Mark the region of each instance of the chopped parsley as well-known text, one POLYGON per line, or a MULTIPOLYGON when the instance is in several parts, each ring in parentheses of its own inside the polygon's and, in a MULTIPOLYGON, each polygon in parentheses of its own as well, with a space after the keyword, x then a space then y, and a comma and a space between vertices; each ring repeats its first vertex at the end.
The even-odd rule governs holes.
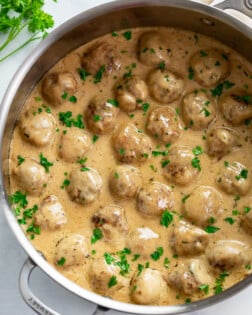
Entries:
POLYGON ((115 275, 113 275, 110 279, 108 283, 108 287, 110 288, 116 285, 117 283, 117 279, 115 275))
POLYGON ((70 185, 70 180, 69 179, 65 179, 60 187, 62 189, 63 189, 68 186, 70 185))
POLYGON ((63 266, 64 265, 66 261, 65 257, 61 257, 60 260, 57 261, 57 265, 59 266, 63 266))
POLYGON ((101 120, 101 117, 98 115, 94 115, 93 118, 94 121, 97 122, 101 120))
POLYGON ((126 154, 125 153, 125 149, 124 148, 120 148, 119 150, 119 154, 122 155, 126 154))
POLYGON ((115 263, 115 258, 110 254, 106 252, 105 251, 104 256, 105 260, 108 265, 111 265, 114 261, 115 263))
POLYGON ((149 103, 143 103, 142 105, 142 109, 144 112, 145 114, 148 110, 150 105, 149 103))
POLYGON ((49 171, 49 167, 53 166, 53 163, 48 161, 47 158, 44 157, 42 153, 40 153, 39 156, 40 160, 40 164, 45 168, 47 174, 49 171))
POLYGON ((199 289, 207 295, 209 292, 209 285, 207 284, 203 284, 199 286, 199 289))
POLYGON ((156 157, 157 156, 167 156, 168 155, 168 151, 166 150, 164 151, 152 151, 152 155, 156 157))
POLYGON ((216 278, 215 282, 214 293, 217 294, 221 293, 223 290, 223 284, 225 280, 226 277, 229 276, 229 273, 224 271, 224 272, 219 275, 219 278, 216 278))
POLYGON ((188 79, 193 80, 194 78, 194 71, 192 67, 189 67, 188 70, 188 79))
POLYGON ((78 72, 81 79, 81 80, 85 81, 88 75, 89 77, 90 73, 85 70, 81 68, 78 68, 78 72))
POLYGON ((221 229, 219 227, 211 226, 206 226, 204 230, 206 230, 204 231, 210 234, 212 234, 218 231, 219 230, 221 229))
POLYGON ((81 169, 79 170, 84 171, 89 171, 91 169, 87 167, 81 167, 81 169))
POLYGON ((162 160, 161 163, 161 167, 164 168, 170 163, 170 160, 169 160, 165 159, 167 160, 162 160))
POLYGON ((70 111, 66 111, 68 112, 59 112, 59 119, 65 126, 70 127, 74 126, 78 128, 83 129, 85 128, 83 121, 83 116, 80 114, 77 115, 75 119, 73 118, 72 117, 72 112, 70 111))
POLYGON ((165 68, 165 62, 163 62, 165 61, 161 62, 158 66, 160 70, 164 70, 165 68))
POLYGON ((99 136, 98 135, 94 135, 92 139, 93 143, 95 143, 99 138, 99 136))
POLYGON ((26 194, 21 193, 20 191, 16 191, 14 194, 9 197, 9 200, 11 204, 14 204, 20 206, 21 208, 25 208, 28 204, 27 198, 26 194))
POLYGON ((248 170, 246 169, 242 169, 239 175, 235 176, 236 179, 239 180, 242 178, 245 179, 247 179, 248 175, 248 170))
POLYGON ((132 37, 132 32, 131 31, 127 31, 123 33, 123 35, 126 40, 130 40, 132 37))
POLYGON ((164 210, 161 216, 160 223, 162 226, 167 227, 170 225, 173 220, 173 214, 167 210, 164 210))
POLYGON ((105 72, 106 68, 105 70, 105 65, 102 65, 95 75, 94 78, 94 79, 93 83, 95 84, 100 83, 104 72, 105 72))
POLYGON ((196 146, 196 147, 192 149, 193 154, 196 156, 197 156, 203 153, 203 148, 202 150, 201 146, 196 146))
POLYGON ((108 103, 114 106, 115 107, 119 107, 119 102, 117 100, 113 99, 107 99, 107 103, 108 103))
POLYGON ((25 158, 20 155, 17 156, 18 161, 18 165, 21 165, 25 160, 25 158))
POLYGON ((162 247, 158 247, 151 255, 150 253, 150 257, 155 261, 159 260, 160 258, 163 254, 163 249, 162 247))
POLYGON ((244 207, 244 212, 247 213, 249 213, 251 210, 251 208, 247 206, 244 207))
POLYGON ((231 217, 227 217, 223 220, 226 222, 230 224, 231 225, 233 225, 235 223, 235 219, 234 219, 231 217))
POLYGON ((181 199, 182 203, 185 203, 186 201, 190 196, 190 194, 186 195, 181 199))
POLYGON ((169 268, 170 264, 170 260, 166 257, 165 258, 163 264, 165 268, 169 268))
POLYGON ((93 229, 93 234, 91 238, 91 244, 93 244, 97 242, 99 240, 103 238, 103 235, 101 229, 97 228, 93 229))
POLYGON ((192 167, 198 169, 198 171, 201 171, 200 161, 198 157, 196 157, 192 159, 191 162, 192 167))
POLYGON ((217 97, 222 95, 223 91, 223 89, 229 89, 235 85, 236 84, 227 80, 223 82, 218 84, 215 88, 211 89, 212 96, 217 97))

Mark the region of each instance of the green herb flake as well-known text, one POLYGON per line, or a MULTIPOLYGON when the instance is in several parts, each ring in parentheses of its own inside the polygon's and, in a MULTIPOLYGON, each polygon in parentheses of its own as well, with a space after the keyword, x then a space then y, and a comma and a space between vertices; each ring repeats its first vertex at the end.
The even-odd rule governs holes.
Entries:
POLYGON ((164 70, 165 68, 165 62, 164 61, 162 62, 158 65, 158 67, 160 70, 164 70))
POLYGON ((204 231, 210 234, 212 234, 220 230, 220 228, 219 227, 211 226, 206 226, 204 230, 206 230, 204 231))
POLYGON ((73 103, 76 103, 77 101, 77 97, 73 95, 71 96, 70 96, 68 100, 73 103))
POLYGON ((229 273, 224 271, 224 272, 219 275, 219 278, 216 278, 215 283, 215 287, 213 288, 214 290, 214 294, 218 294, 222 292, 223 290, 223 284, 225 280, 226 277, 229 276, 229 273))
POLYGON ((114 31, 110 34, 114 37, 118 37, 118 33, 114 31))
POLYGON ((199 52, 201 57, 205 57, 209 55, 205 52, 206 51, 200 50, 200 52, 199 52))
POLYGON ((159 260, 160 258, 163 254, 163 249, 162 247, 158 247, 151 255, 150 253, 150 257, 155 261, 159 260))
POLYGON ((192 159, 191 162, 192 167, 198 169, 196 170, 201 171, 200 161, 198 157, 196 157, 192 159))
POLYGON ((93 83, 96 84, 101 82, 103 74, 105 71, 106 70, 105 65, 102 65, 95 75, 94 78, 94 79, 93 83))
POLYGON ((25 158, 20 155, 17 156, 18 162, 18 166, 22 164, 25 160, 25 158))
POLYGON ((212 96, 217 97, 221 96, 223 92, 224 89, 229 89, 235 85, 236 84, 227 80, 223 82, 218 84, 215 88, 211 89, 212 96))
POLYGON ((164 168, 170 163, 170 160, 166 159, 167 160, 162 160, 161 163, 161 167, 164 168))
POLYGON ((61 257, 57 262, 58 267, 59 266, 63 266, 64 265, 66 261, 65 257, 61 257))
POLYGON ((123 33, 124 38, 127 40, 131 40, 132 36, 132 32, 131 31, 127 31, 123 33))
POLYGON ((68 186, 70 185, 70 180, 69 179, 65 179, 60 187, 62 189, 63 189, 68 186))
POLYGON ((98 135, 94 135, 92 139, 93 143, 95 143, 99 138, 99 136, 98 135))
POLYGON ((124 148, 120 148, 119 150, 119 154, 122 155, 126 154, 125 153, 125 149, 124 148))
POLYGON ((204 292, 206 296, 209 292, 209 285, 207 284, 203 284, 199 286, 199 289, 203 292, 204 292))
POLYGON ((49 168, 54 165, 53 164, 53 163, 48 161, 47 158, 44 157, 42 153, 40 153, 39 156, 40 160, 40 164, 45 168, 47 174, 49 172, 49 168))
POLYGON ((101 117, 98 115, 94 115, 93 118, 94 121, 96 122, 100 121, 101 117))
POLYGON ((103 238, 103 234, 101 230, 102 229, 96 228, 94 229, 93 230, 93 234, 91 238, 91 244, 94 244, 99 240, 103 238))
POLYGON ((189 80, 193 80, 194 78, 194 71, 192 67, 189 67, 188 70, 188 78, 189 80))
POLYGON ((144 112, 145 114, 148 110, 150 105, 149 103, 143 103, 142 105, 142 109, 144 112))
POLYGON ((137 276, 139 276, 143 270, 144 269, 144 265, 140 264, 139 263, 137 268, 138 270, 137 276))
POLYGON ((117 279, 115 275, 113 275, 110 279, 108 283, 108 287, 110 288, 116 285, 117 283, 117 279))
POLYGON ((161 225, 167 228, 171 223, 173 220, 173 214, 167 210, 164 210, 161 216, 160 222, 160 226, 161 225))
POLYGON ((163 263, 163 264, 165 268, 169 268, 170 266, 170 261, 166 256, 163 263))
POLYGON ((239 180, 242 178, 243 179, 247 179, 248 175, 248 170, 246 169, 242 169, 239 175, 235 176, 236 179, 239 180))
POLYGON ((192 149, 193 154, 196 156, 201 155, 203 152, 203 150, 201 146, 196 146, 196 147, 192 149))
POLYGON ((107 103, 108 103, 114 106, 115 107, 119 107, 119 102, 117 100, 113 99, 107 99, 107 103))
POLYGON ((84 171, 90 171, 90 168, 86 167, 82 167, 80 170, 83 172, 84 171))
POLYGON ((61 96, 62 99, 66 100, 68 96, 68 93, 65 91, 61 96))
POLYGON ((84 69, 82 68, 78 68, 78 73, 80 77, 81 80, 84 81, 86 80, 87 76, 88 76, 92 75, 84 69))
POLYGON ((244 209, 244 213, 246 213, 246 214, 250 212, 251 211, 251 207, 245 206, 244 209))
POLYGON ((187 199, 192 195, 189 194, 187 195, 186 195, 181 199, 182 203, 185 203, 187 199))
POLYGON ((104 254, 104 258, 107 264, 110 265, 116 261, 116 259, 110 254, 106 252, 104 254))
POLYGON ((231 225, 233 225, 235 223, 235 219, 234 219, 231 217, 227 217, 223 220, 226 222, 230 224, 231 225))
POLYGON ((66 111, 68 112, 59 112, 59 119, 65 126, 70 127, 74 126, 78 128, 83 129, 85 128, 83 121, 83 116, 80 114, 77 115, 75 119, 73 118, 72 117, 72 112, 70 111, 66 111))
POLYGON ((141 255, 139 254, 134 254, 132 260, 133 261, 135 261, 140 258, 141 255))

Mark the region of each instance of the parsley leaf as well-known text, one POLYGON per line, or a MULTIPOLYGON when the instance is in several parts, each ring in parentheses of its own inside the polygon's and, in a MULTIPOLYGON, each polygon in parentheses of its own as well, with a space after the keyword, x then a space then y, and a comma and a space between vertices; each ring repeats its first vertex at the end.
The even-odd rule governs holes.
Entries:
POLYGON ((163 248, 161 247, 157 247, 159 248, 155 248, 157 249, 151 254, 150 255, 151 258, 156 261, 160 259, 160 258, 163 254, 163 248))
POLYGON ((98 240, 102 239, 103 235, 101 229, 97 228, 93 229, 93 234, 91 238, 91 244, 93 244, 97 242, 98 240))
POLYGON ((173 214, 167 210, 165 210, 162 214, 160 221, 160 224, 165 227, 168 227, 170 225, 173 220, 173 214))
POLYGON ((45 168, 47 174, 49 171, 49 167, 53 166, 53 163, 52 163, 47 160, 48 159, 44 157, 42 153, 40 153, 39 156, 40 160, 40 164, 45 168))

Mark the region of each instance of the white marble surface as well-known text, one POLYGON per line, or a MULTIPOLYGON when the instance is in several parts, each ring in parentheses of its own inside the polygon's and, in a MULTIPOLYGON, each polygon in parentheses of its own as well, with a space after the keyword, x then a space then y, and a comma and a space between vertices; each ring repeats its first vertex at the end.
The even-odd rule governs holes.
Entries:
MULTIPOLYGON (((0 210, 0 309, 0 315, 32 315, 35 313, 23 302, 18 289, 18 278, 20 269, 27 256, 19 245, 9 228, 3 215, 0 210)), ((31 285, 34 292, 46 303, 63 315, 79 315, 77 314, 91 315, 95 308, 94 305, 79 298, 73 295, 53 282, 37 268, 31 278, 31 285)), ((230 315, 252 315, 252 302, 251 298, 252 294, 252 287, 243 291, 234 297, 207 309, 192 313, 191 315, 199 314, 204 315, 221 314, 226 313, 230 315)), ((58 0, 57 4, 50 0, 46 0, 46 10, 55 16, 55 27, 76 14, 84 10, 105 2, 110 2, 107 0, 91 0, 87 1, 83 0, 58 0)), ((27 47, 11 58, 0 64, 0 100, 2 100, 3 96, 12 77, 25 58, 29 53, 38 43, 34 43, 27 47)), ((108 311, 108 315, 116 315, 121 313, 114 311, 108 311)), ((251 26, 251 21, 245 18, 244 21, 251 26)), ((22 35, 18 39, 21 43, 24 38, 22 35)), ((212 2, 209 0, 195 0, 197 1, 212 2)), ((234 13, 240 18, 240 14, 234 13)), ((218 2, 221 0, 216 0, 213 2, 218 2)))

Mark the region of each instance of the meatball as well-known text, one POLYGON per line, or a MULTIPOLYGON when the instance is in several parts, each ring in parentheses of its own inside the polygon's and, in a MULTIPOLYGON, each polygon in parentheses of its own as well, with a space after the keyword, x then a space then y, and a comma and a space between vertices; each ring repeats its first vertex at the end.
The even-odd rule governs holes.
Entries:
POLYGON ((120 268, 115 264, 111 263, 107 263, 105 259, 102 256, 101 258, 97 258, 93 260, 90 266, 88 273, 89 281, 91 286, 94 291, 102 295, 109 296, 116 290, 119 290, 124 287, 128 286, 128 282, 129 282, 127 278, 120 275, 120 268), (114 279, 114 282, 111 280, 114 279))
POLYGON ((67 223, 67 219, 65 215, 65 212, 61 204, 56 196, 52 195, 50 195, 43 200, 35 214, 35 222, 36 224, 44 229, 55 230, 61 227, 67 223))
POLYGON ((223 189, 226 193, 231 194, 235 194, 246 195, 248 192, 250 188, 250 173, 246 167, 242 164, 238 162, 234 162, 230 163, 226 161, 226 162, 225 166, 221 166, 221 167, 216 180, 219 187, 223 189))
POLYGON ((200 254, 204 252, 207 246, 209 241, 209 237, 207 233, 203 230, 188 223, 184 221, 180 221, 176 227, 174 228, 173 233, 170 240, 170 244, 175 253, 179 255, 195 255, 200 254))
POLYGON ((208 225, 211 218, 216 216, 220 213, 223 208, 223 200, 221 194, 217 190, 212 187, 204 186, 197 186, 192 192, 184 202, 183 205, 183 213, 192 223, 197 225, 201 227, 204 227, 208 225))
POLYGON ((169 153, 169 162, 163 169, 164 175, 168 180, 180 185, 187 185, 192 181, 199 175, 200 171, 200 167, 198 164, 199 159, 192 154, 192 150, 187 147, 183 146, 179 146, 177 147, 172 147, 169 153), (197 163, 193 163, 195 160, 197 163))
POLYGON ((252 108, 251 104, 252 96, 245 92, 239 92, 235 94, 230 94, 225 96, 220 100, 219 105, 220 110, 223 114, 226 119, 226 120, 235 125, 239 125, 240 124, 246 120, 252 118, 252 108))
POLYGON ((149 90, 152 97, 157 101, 163 103, 170 103, 177 99, 181 96, 183 92, 184 84, 183 79, 178 75, 168 70, 155 69, 149 74, 148 79, 149 90))
POLYGON ((60 139, 59 150, 59 155, 64 161, 69 162, 75 162, 79 159, 85 156, 87 152, 91 149, 92 144, 92 140, 90 135, 86 132, 79 128, 73 127, 66 129, 66 132, 63 132, 60 139))
POLYGON ((122 248, 124 247, 125 237, 128 233, 128 225, 125 214, 125 210, 121 207, 116 205, 107 205, 98 210, 92 217, 92 221, 96 227, 100 228, 106 241, 116 244, 123 244, 122 248))
POLYGON ((129 124, 121 126, 115 133, 113 137, 113 147, 116 154, 117 159, 121 162, 126 163, 130 163, 145 162, 150 158, 152 150, 152 143, 150 138, 146 135, 137 129, 138 128, 134 125, 130 123, 129 124))
POLYGON ((65 95, 67 95, 72 96, 77 90, 77 84, 76 80, 72 74, 68 72, 60 72, 58 73, 51 73, 49 74, 43 79, 41 88, 43 97, 45 98, 47 102, 54 106, 58 106, 62 104, 65 100, 66 99, 65 95))
POLYGON ((85 70, 93 75, 95 75, 101 71, 105 74, 110 74, 114 71, 118 70, 121 66, 121 62, 118 56, 116 47, 115 47, 108 43, 104 42, 101 42, 96 45, 91 47, 90 50, 85 53, 84 54, 81 61, 82 65, 82 66, 85 70))
POLYGON ((196 259, 191 259, 188 263, 182 264, 177 265, 175 270, 169 273, 166 278, 169 285, 180 291, 185 294, 191 296, 194 292, 198 291, 200 286, 209 283, 211 279, 205 265, 200 260, 196 259))
POLYGON ((182 105, 182 116, 184 121, 187 126, 193 129, 198 130, 206 129, 209 125, 216 117, 217 113, 214 101, 208 96, 205 92, 196 90, 196 91, 192 92, 188 94, 183 98, 182 105))
POLYGON ((233 147, 238 145, 239 143, 239 138, 237 132, 236 134, 234 130, 227 128, 223 127, 220 127, 209 130, 209 131, 207 135, 208 153, 211 156, 215 156, 219 158, 220 158, 227 154, 231 151, 233 147))
POLYGON ((206 87, 209 87, 214 85, 226 78, 230 71, 230 64, 227 56, 224 52, 214 48, 213 49, 209 49, 197 51, 190 59, 190 68, 193 74, 196 81, 200 84, 206 87))
POLYGON ((85 257, 88 257, 88 253, 87 242, 83 235, 73 233, 65 236, 58 242, 55 249, 54 259, 55 265, 59 265, 63 258, 64 263, 63 266, 66 267, 83 263, 85 257))
POLYGON ((164 297, 167 292, 167 286, 165 281, 162 276, 161 272, 157 270, 149 268, 145 268, 140 274, 136 273, 131 280, 130 291, 131 298, 133 302, 144 305, 157 304, 164 297))
POLYGON ((142 187, 138 194, 137 199, 137 207, 139 211, 147 215, 156 216, 160 216, 164 210, 168 209, 172 209, 174 205, 174 196, 173 192, 170 187, 162 183, 158 182, 151 182, 146 185, 142 187))
POLYGON ((55 135, 56 123, 54 116, 50 113, 49 113, 44 110, 40 111, 36 108, 33 107, 24 113, 23 113, 19 121, 19 129, 23 138, 32 144, 38 147, 46 146, 51 143, 55 135))
POLYGON ((102 179, 99 173, 94 169, 85 167, 83 168, 78 168, 74 170, 70 173, 70 183, 67 187, 67 191, 73 201, 83 204, 87 204, 91 203, 97 199, 99 195, 102 188, 102 179))
POLYGON ((110 99, 104 99, 104 97, 100 96, 95 96, 91 101, 86 110, 85 115, 87 125, 90 130, 95 133, 101 134, 105 134, 110 132, 114 129, 119 111, 117 107, 113 105, 110 99))
POLYGON ((129 76, 131 77, 126 77, 124 78, 117 84, 116 89, 116 97, 119 104, 120 109, 127 112, 133 111, 142 107, 142 102, 145 101, 148 95, 148 88, 144 80, 137 76, 129 76))
POLYGON ((149 31, 142 34, 139 40, 138 51, 138 55, 141 62, 147 65, 152 66, 158 65, 163 62, 167 56, 167 50, 163 46, 164 40, 159 32, 155 31, 149 31))
POLYGON ((126 241, 127 246, 131 251, 132 253, 136 254, 140 254, 143 259, 149 259, 151 254, 154 252, 159 245, 158 240, 159 242, 159 235, 149 228, 147 227, 136 228, 133 232, 131 232, 127 238, 127 243, 126 241))
POLYGON ((134 167, 130 165, 119 165, 112 172, 109 179, 110 190, 117 196, 121 198, 130 198, 134 197, 137 193, 142 184, 142 176, 138 168, 134 167))
POLYGON ((45 168, 38 162, 35 160, 31 158, 25 158, 25 159, 22 164, 20 164, 17 168, 15 172, 21 185, 24 190, 32 195, 37 196, 41 195, 47 184, 49 180, 49 176, 46 172, 45 168))
POLYGON ((179 138, 182 133, 182 127, 181 122, 179 117, 171 106, 160 106, 153 110, 149 115, 146 127, 147 131, 154 137, 159 141, 165 144, 173 143, 179 138))
POLYGON ((230 270, 235 268, 239 268, 243 265, 246 265, 250 260, 248 247, 242 242, 234 240, 219 240, 208 250, 207 254, 207 258, 210 265, 216 269, 224 271, 230 270))

